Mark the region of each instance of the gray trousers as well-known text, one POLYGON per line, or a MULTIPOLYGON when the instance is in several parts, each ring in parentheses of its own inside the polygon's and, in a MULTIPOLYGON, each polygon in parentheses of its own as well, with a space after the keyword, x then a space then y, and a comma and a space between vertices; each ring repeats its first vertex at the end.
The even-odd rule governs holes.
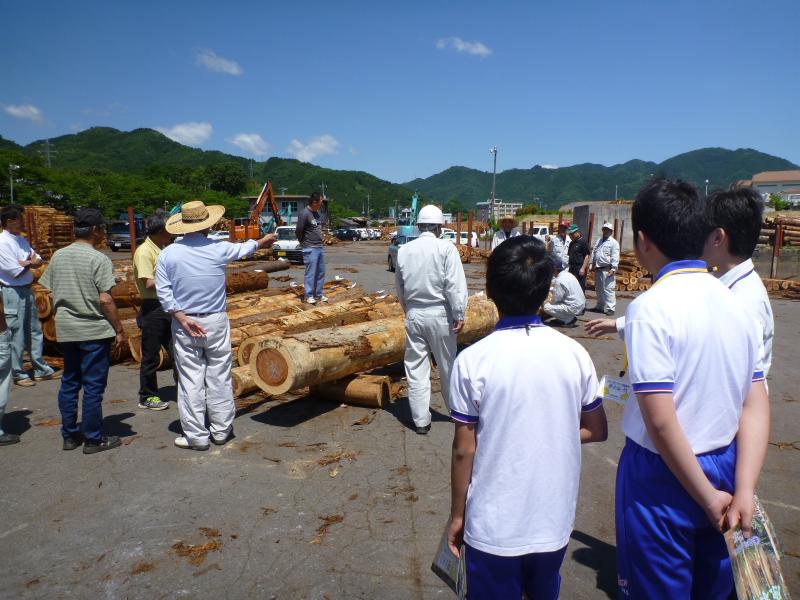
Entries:
POLYGON ((616 288, 615 276, 608 275, 608 269, 598 269, 595 270, 595 289, 597 297, 597 307, 607 312, 615 312, 616 302, 615 290, 616 288))
POLYGON ((430 406, 430 354, 433 353, 440 374, 441 392, 449 413, 449 388, 451 372, 456 355, 457 337, 452 329, 453 325, 445 307, 433 308, 410 308, 405 316, 406 341, 405 346, 404 363, 408 387, 409 402, 412 416, 415 426, 422 427, 429 425, 431 421, 430 406))
POLYGON ((180 419, 185 438, 193 445, 207 445, 210 435, 219 440, 226 438, 231 431, 235 413, 231 377, 232 358, 229 320, 226 313, 221 312, 201 317, 190 317, 205 328, 207 336, 198 338, 192 337, 173 318, 172 329, 174 358, 178 379, 178 390, 177 399, 180 419), (205 428, 206 411, 210 425, 210 431, 205 428))

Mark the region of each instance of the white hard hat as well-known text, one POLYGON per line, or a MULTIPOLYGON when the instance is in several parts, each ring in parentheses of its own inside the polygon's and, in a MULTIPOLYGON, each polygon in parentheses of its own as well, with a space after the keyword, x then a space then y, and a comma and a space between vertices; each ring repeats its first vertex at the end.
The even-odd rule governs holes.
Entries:
POLYGON ((604 222, 602 226, 603 229, 608 229, 613 231, 614 227, 610 222, 604 222))
POLYGON ((417 219, 417 224, 425 224, 444 225, 444 217, 442 212, 436 205, 425 205, 419 212, 417 219))

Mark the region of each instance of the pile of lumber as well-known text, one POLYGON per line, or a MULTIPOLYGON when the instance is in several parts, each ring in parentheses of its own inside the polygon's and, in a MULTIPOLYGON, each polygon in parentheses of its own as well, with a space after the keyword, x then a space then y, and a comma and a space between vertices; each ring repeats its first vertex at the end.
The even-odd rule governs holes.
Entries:
POLYGON ((776 216, 778 217, 768 217, 764 219, 759 239, 759 243, 773 245, 779 224, 783 226, 783 241, 784 245, 795 246, 800 246, 800 217, 776 216))
MULTIPOLYGON (((621 253, 618 269, 616 275, 616 287, 617 291, 645 291, 652 285, 651 280, 651 274, 639 264, 633 252, 621 253)), ((590 272, 587 277, 587 285, 594 288, 595 282, 595 276, 594 272, 590 272)))
POLYGON ((55 251, 70 244, 74 241, 74 218, 63 213, 51 207, 34 205, 25 206, 25 213, 27 236, 32 247, 41 255, 44 260, 49 260, 55 251))
POLYGON ((769 294, 778 297, 794 300, 800 300, 800 282, 789 279, 775 279, 763 278, 762 280, 769 294))
POLYGON ((336 236, 325 233, 323 235, 323 245, 328 246, 341 244, 341 242, 336 236))

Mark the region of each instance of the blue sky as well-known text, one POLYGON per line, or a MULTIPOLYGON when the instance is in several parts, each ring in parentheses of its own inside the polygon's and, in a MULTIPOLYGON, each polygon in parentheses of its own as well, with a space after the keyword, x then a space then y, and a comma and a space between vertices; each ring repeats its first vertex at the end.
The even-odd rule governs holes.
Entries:
POLYGON ((491 171, 490 145, 498 145, 498 170, 590 162, 610 165, 636 158, 657 161, 703 146, 750 147, 800 163, 800 3, 795 0, 683 0, 476 2, 350 2, 191 2, 162 0, 158 2, 13 2, 3 6, 4 33, 0 38, 0 134, 21 144, 101 125, 125 129, 156 127, 185 144, 263 159, 272 156, 296 157, 330 168, 364 170, 395 182, 429 176, 455 164, 491 171))

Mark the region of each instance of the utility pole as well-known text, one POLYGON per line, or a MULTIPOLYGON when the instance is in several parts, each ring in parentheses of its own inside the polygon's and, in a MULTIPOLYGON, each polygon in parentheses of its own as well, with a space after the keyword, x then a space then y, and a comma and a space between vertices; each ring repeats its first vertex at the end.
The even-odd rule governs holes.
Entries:
POLYGON ((285 196, 285 192, 286 192, 288 188, 286 187, 282 187, 280 188, 281 196, 285 196))
POLYGON ((253 159, 250 159, 249 163, 250 171, 250 179, 253 180, 254 178, 254 163, 253 159))
POLYGON ((492 221, 494 218, 495 202, 496 182, 496 174, 497 152, 497 146, 493 146, 490 150, 490 152, 493 156, 493 172, 492 185, 490 205, 489 221, 492 221))
POLYGON ((10 199, 11 197, 10 203, 14 204, 14 172, 19 170, 20 166, 15 164, 9 164, 9 169, 10 191, 10 199))
POLYGON ((370 198, 371 190, 368 189, 367 199, 366 210, 366 215, 367 221, 369 221, 370 211, 370 198))
POLYGON ((322 190, 323 201, 327 199, 325 188, 325 183, 323 180, 320 186, 322 190))
POLYGON ((58 153, 53 147, 49 139, 45 139, 43 147, 45 149, 38 151, 44 155, 46 167, 51 169, 51 155, 58 153))
POLYGON ((618 185, 615 184, 615 201, 619 200, 618 199, 618 185))

